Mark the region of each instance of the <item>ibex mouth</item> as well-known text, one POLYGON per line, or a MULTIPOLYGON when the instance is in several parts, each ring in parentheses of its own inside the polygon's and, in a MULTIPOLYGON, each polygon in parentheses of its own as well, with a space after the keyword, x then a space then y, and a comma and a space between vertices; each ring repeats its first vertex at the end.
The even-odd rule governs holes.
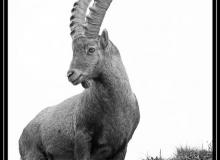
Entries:
POLYGON ((77 85, 82 82, 83 76, 81 73, 75 80, 72 80, 72 84, 75 85, 77 85))
POLYGON ((80 74, 77 78, 73 79, 70 75, 68 78, 70 82, 74 85, 78 85, 80 82, 82 85, 82 87, 87 88, 91 87, 90 86, 90 84, 89 80, 87 80, 86 81, 85 76, 82 75, 84 74, 80 74))

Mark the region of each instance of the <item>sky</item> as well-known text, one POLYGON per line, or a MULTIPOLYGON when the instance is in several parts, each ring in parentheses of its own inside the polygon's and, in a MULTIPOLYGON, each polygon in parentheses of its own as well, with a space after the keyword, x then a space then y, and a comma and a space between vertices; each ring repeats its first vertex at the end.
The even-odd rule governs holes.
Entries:
MULTIPOLYGON (((171 157, 175 152, 175 148, 181 146, 202 147, 207 148, 207 143, 212 141, 212 1, 206 0, 139 0, 133 1, 113 0, 102 25, 101 32, 105 27, 108 31, 109 37, 118 48, 130 80, 130 84, 138 99, 141 117, 140 122, 129 144, 125 160, 139 160, 147 156, 158 156, 160 151, 163 157, 171 157)), ((55 105, 72 96, 83 91, 82 85, 74 86, 68 82, 66 75, 72 56, 70 31, 69 24, 70 13, 74 0, 9 0, 8 17, 8 83, 8 137, 9 147, 8 152, 9 160, 19 159, 18 141, 23 129, 40 111, 48 106, 55 105)))

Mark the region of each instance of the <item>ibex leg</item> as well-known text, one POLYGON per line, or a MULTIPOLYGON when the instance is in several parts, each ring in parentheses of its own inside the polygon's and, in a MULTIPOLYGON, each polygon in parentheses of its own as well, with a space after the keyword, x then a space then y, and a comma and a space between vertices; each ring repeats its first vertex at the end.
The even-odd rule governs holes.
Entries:
POLYGON ((90 160, 90 143, 91 137, 86 133, 81 131, 77 131, 76 136, 75 134, 74 152, 74 156, 75 160, 90 160))

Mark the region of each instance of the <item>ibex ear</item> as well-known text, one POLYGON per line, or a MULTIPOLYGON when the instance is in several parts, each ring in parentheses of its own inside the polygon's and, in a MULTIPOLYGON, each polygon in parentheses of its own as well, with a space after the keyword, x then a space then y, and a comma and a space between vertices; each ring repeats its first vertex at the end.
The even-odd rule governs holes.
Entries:
POLYGON ((108 33, 106 29, 105 28, 102 32, 100 41, 101 45, 101 46, 104 50, 107 46, 109 42, 109 40, 108 33))

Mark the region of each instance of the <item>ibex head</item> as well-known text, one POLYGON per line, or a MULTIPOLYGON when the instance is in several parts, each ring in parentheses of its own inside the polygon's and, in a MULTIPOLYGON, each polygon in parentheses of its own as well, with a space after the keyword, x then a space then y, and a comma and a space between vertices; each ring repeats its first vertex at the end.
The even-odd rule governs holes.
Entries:
POLYGON ((99 32, 104 17, 107 10, 112 0, 94 0, 94 5, 90 8, 90 12, 88 16, 86 16, 86 12, 91 0, 80 0, 74 3, 74 6, 72 10, 71 22, 70 26, 71 30, 71 36, 73 40, 72 44, 73 54, 73 58, 67 75, 70 82, 75 85, 82 83, 84 88, 88 88, 90 84, 89 80, 98 76, 101 65, 104 58, 104 54, 105 50, 108 45, 109 41, 108 34, 105 29, 102 33, 100 37, 99 32))

